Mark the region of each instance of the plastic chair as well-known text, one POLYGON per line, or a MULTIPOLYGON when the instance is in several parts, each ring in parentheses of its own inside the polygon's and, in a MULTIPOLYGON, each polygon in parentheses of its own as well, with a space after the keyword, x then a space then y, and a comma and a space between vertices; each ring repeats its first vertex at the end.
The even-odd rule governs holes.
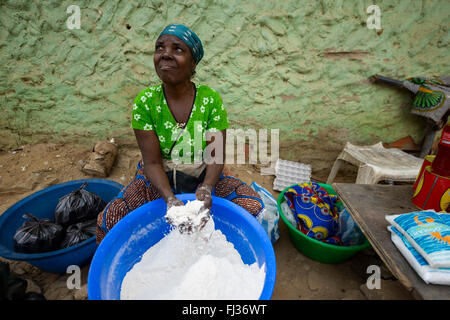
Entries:
POLYGON ((347 142, 344 148, 335 161, 327 180, 326 184, 331 184, 334 180, 342 162, 346 161, 358 167, 358 174, 356 180, 356 184, 376 184, 382 180, 386 180, 414 182, 419 172, 423 162, 423 159, 411 155, 396 148, 384 148, 381 142, 370 146, 356 146, 347 142))

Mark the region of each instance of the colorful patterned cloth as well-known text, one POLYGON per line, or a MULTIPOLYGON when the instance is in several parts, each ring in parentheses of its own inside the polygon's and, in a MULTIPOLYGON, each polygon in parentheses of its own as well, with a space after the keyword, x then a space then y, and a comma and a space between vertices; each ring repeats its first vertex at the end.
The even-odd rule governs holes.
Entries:
POLYGON ((175 146, 179 145, 185 142, 189 144, 191 150, 187 155, 182 153, 189 148, 179 148, 179 156, 194 162, 196 155, 201 158, 206 144, 205 133, 224 130, 229 127, 229 123, 227 119, 227 113, 219 93, 205 85, 196 85, 196 96, 192 110, 185 129, 178 141, 176 139, 182 130, 170 111, 163 90, 161 83, 141 91, 135 99, 133 107, 131 125, 132 129, 147 130, 154 130, 158 137, 160 144, 161 154, 164 159, 172 159, 169 153, 175 141, 177 141, 175 146))
POLYGON ((261 198, 257 192, 248 185, 239 179, 229 176, 223 176, 219 182, 216 185, 212 193, 214 195, 231 201, 245 209, 254 216, 258 216, 264 206, 263 202, 261 198))
MULTIPOLYGON (((97 216, 97 230, 96 234, 97 244, 101 242, 111 228, 130 212, 151 201, 162 198, 158 191, 151 183, 144 173, 142 160, 138 163, 136 174, 132 181, 125 187, 121 191, 115 198, 110 201, 102 212, 97 216)), ((242 181, 236 178, 227 176, 221 176, 221 178, 212 191, 213 195, 227 199, 237 204, 249 212, 255 217, 264 209, 264 205, 259 194, 242 181)))
POLYGON ((313 182, 308 182, 291 187, 288 191, 284 193, 286 201, 294 215, 299 231, 317 240, 333 244, 341 244, 340 238, 336 236, 339 228, 337 208, 336 204, 337 196, 329 194, 323 187, 313 182))

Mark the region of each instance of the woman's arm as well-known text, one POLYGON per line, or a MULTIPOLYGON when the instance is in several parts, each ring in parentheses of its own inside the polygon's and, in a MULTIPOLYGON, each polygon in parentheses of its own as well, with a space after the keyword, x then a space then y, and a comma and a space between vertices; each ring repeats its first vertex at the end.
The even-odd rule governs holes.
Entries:
POLYGON ((141 152, 144 164, 144 172, 153 185, 155 186, 168 206, 171 205, 176 205, 183 204, 182 201, 177 199, 171 189, 168 178, 163 169, 159 141, 154 131, 140 130, 134 129, 134 131, 139 148, 141 152))
POLYGON ((226 134, 226 130, 221 130, 223 131, 219 131, 217 137, 213 134, 213 138, 211 139, 208 138, 208 133, 206 134, 207 140, 207 148, 212 143, 214 143, 214 148, 211 152, 211 157, 217 157, 213 163, 207 164, 206 170, 206 174, 203 182, 199 185, 196 193, 196 197, 198 200, 205 201, 205 207, 210 208, 212 204, 211 193, 213 188, 219 180, 221 174, 224 167, 225 158, 226 134), (223 155, 220 155, 220 150, 223 155), (218 154, 215 152, 218 151, 218 154))

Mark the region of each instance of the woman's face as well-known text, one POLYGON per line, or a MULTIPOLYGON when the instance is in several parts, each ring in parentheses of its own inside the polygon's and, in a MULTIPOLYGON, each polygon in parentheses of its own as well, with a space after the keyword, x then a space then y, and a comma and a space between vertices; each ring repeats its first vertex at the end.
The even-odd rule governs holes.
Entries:
POLYGON ((154 63, 155 69, 160 79, 165 83, 175 85, 191 79, 192 74, 195 69, 195 63, 189 47, 181 40, 177 36, 165 34, 158 39, 155 44, 154 63))

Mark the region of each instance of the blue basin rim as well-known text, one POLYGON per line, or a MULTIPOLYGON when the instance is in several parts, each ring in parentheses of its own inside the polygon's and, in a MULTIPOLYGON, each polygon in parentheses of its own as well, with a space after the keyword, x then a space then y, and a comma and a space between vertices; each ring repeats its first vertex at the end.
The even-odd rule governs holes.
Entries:
MULTIPOLYGON (((262 245, 267 249, 264 249, 265 255, 265 263, 267 272, 264 287, 259 298, 265 300, 270 299, 275 285, 276 269, 276 261, 273 247, 266 232, 259 222, 248 212, 246 210, 234 203, 225 199, 213 196, 213 203, 227 202, 227 206, 231 206, 235 210, 240 212, 258 233, 264 233, 265 236, 262 245)), ((95 280, 101 279, 102 263, 104 256, 107 255, 110 250, 114 250, 114 243, 104 241, 99 246, 91 262, 91 265, 88 276, 88 299, 93 300, 101 299, 100 287, 100 283, 91 283, 95 280)), ((113 234, 123 234, 124 230, 129 227, 128 224, 128 220, 134 220, 132 211, 115 225, 107 235, 113 236, 113 234)), ((177 194, 176 197, 184 202, 188 200, 193 200, 193 194, 177 194)), ((151 202, 163 201, 162 199, 158 199, 151 202)), ((137 215, 138 217, 141 213, 140 211, 137 215)))

